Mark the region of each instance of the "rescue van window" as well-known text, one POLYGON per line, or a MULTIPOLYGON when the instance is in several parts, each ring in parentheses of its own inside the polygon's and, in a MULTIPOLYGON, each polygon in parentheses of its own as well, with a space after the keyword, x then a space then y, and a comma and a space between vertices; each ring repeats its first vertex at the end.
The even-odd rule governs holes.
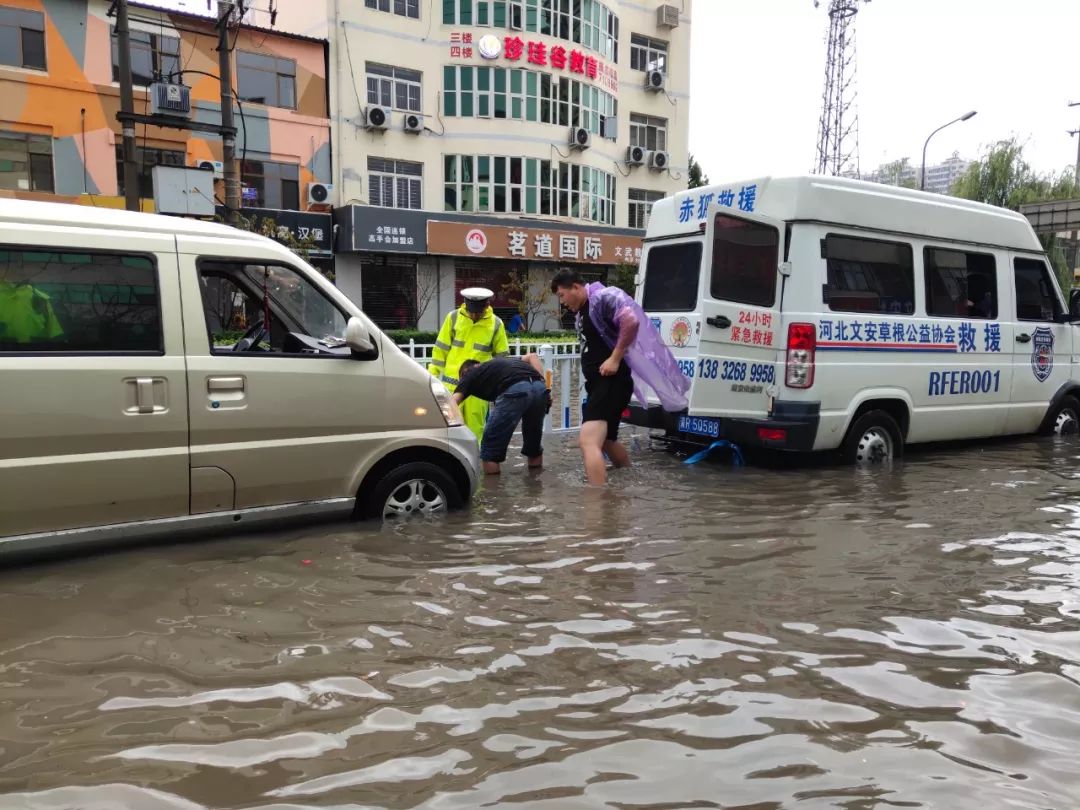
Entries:
POLYGON ((769 307, 774 305, 778 264, 779 233, 776 228, 718 213, 715 220, 710 290, 711 296, 715 299, 750 305, 769 307))
POLYGON ((910 244, 850 237, 831 234, 825 238, 823 253, 827 263, 826 303, 831 311, 904 315, 914 314, 915 292, 912 248, 910 244))
POLYGON ((996 267, 994 257, 989 254, 971 253, 940 248, 926 247, 924 251, 924 268, 927 315, 950 318, 995 319, 998 313, 998 301, 996 285, 996 267))
POLYGON ((156 266, 149 256, 102 252, 60 251, 42 247, 24 249, 0 248, 0 353, 46 352, 56 354, 163 354, 163 342, 156 266))
POLYGON ((702 252, 702 242, 695 241, 686 243, 654 246, 648 252, 643 298, 643 309, 649 312, 676 312, 691 311, 696 309, 702 252))
POLYGON ((1017 319, 1027 321, 1039 321, 1054 322, 1059 311, 1059 305, 1045 262, 1040 260, 1017 258, 1014 263, 1014 272, 1016 291, 1017 319))

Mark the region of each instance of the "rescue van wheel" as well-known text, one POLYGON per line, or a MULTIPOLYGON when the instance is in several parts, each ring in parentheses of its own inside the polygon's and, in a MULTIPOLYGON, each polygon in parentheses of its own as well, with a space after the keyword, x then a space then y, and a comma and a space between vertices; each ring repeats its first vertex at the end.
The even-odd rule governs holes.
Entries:
POLYGON ((457 486, 449 474, 437 465, 427 462, 410 462, 393 469, 378 482, 362 510, 365 517, 384 520, 406 518, 418 515, 426 516, 440 514, 461 507, 462 500, 457 486))
POLYGON ((1064 396, 1056 407, 1050 419, 1047 420, 1047 428, 1045 432, 1049 435, 1056 435, 1060 436, 1075 435, 1080 431, 1080 403, 1073 396, 1064 396))
POLYGON ((899 427, 891 415, 881 410, 874 410, 861 415, 850 427, 842 447, 842 452, 845 462, 857 466, 884 466, 900 459, 903 454, 903 438, 899 427))

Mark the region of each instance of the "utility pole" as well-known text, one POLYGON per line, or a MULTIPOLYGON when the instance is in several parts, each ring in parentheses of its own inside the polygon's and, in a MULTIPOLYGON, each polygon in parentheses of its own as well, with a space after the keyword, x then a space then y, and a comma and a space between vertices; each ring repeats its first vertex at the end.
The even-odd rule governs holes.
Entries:
POLYGON ((240 178, 236 157, 236 139, 233 112, 233 101, 231 56, 228 39, 228 28, 234 5, 228 0, 218 0, 218 34, 221 122, 223 146, 224 182, 226 218, 229 223, 235 225, 238 221, 241 204, 240 178))
POLYGON ((116 9, 117 18, 116 27, 116 34, 118 42, 118 65, 120 84, 120 100, 122 135, 122 143, 124 156, 123 171, 125 194, 125 208, 130 211, 140 211, 140 195, 137 160, 135 122, 130 118, 134 113, 133 84, 131 65, 130 35, 127 0, 117 0, 116 9))
MULTIPOLYGON (((1080 267, 1080 233, 1074 229, 1071 233, 1073 245, 1073 259, 1072 270, 1075 275, 1076 268, 1080 267)), ((1080 129, 1069 131, 1070 136, 1077 137, 1078 142, 1077 157, 1077 161, 1075 167, 1075 183, 1080 187, 1080 129)), ((1069 102, 1069 108, 1080 106, 1080 102, 1069 102)))

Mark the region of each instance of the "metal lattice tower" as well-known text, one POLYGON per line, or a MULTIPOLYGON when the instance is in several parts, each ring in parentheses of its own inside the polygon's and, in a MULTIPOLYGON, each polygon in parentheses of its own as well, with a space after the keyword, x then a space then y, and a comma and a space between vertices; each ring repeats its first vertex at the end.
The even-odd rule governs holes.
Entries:
MULTIPOLYGON (((828 0, 829 30, 822 109, 819 121, 817 151, 814 173, 821 174, 859 176, 858 123, 855 80, 856 76, 856 52, 855 19, 861 3, 871 0, 828 0)), ((819 5, 819 0, 815 0, 815 6, 819 5)))

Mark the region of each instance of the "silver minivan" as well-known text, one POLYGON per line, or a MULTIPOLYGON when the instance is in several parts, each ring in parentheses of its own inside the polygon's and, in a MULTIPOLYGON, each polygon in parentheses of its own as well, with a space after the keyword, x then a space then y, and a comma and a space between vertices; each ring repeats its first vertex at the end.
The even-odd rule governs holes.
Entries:
POLYGON ((344 294, 295 254, 270 239, 213 223, 62 204, 0 200, 0 552, 36 550, 84 542, 163 536, 256 523, 275 523, 287 517, 343 513, 376 518, 437 512, 467 505, 479 481, 478 443, 443 386, 397 348, 344 294))

